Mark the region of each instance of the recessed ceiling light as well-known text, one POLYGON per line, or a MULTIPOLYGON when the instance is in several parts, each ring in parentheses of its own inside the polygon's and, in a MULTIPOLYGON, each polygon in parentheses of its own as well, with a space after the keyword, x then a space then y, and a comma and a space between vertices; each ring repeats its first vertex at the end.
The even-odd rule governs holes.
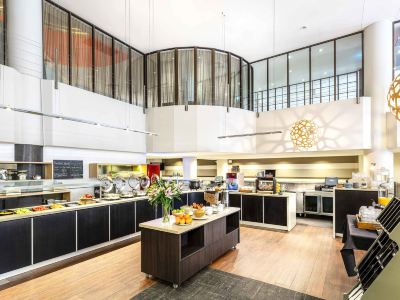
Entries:
POLYGON ((400 49, 396 52, 399 54, 400 54, 400 49))
POLYGON ((303 77, 302 81, 304 82, 305 80, 303 77))
POLYGON ((323 52, 323 48, 321 48, 320 47, 319 52, 323 52))
POLYGON ((289 70, 289 73, 293 72, 291 71, 293 70, 289 70))
POLYGON ((308 28, 306 27, 308 26, 304 25, 300 27, 300 30, 304 30, 308 28))
POLYGON ((291 59, 292 57, 293 56, 289 55, 288 58, 291 59))
POLYGON ((324 72, 324 75, 327 75, 327 72, 324 72))

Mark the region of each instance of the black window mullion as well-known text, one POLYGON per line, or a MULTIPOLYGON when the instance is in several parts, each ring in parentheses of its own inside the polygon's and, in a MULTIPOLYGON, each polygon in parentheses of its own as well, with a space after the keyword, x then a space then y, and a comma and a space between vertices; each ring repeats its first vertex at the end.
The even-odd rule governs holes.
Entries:
POLYGON ((240 83, 239 88, 240 104, 240 108, 243 108, 243 95, 242 78, 242 72, 243 64, 243 60, 244 59, 240 58, 240 62, 239 75, 239 79, 240 83))
POLYGON ((231 99, 231 60, 231 55, 229 52, 227 55, 227 64, 228 68, 227 72, 228 86, 228 93, 227 106, 230 107, 232 106, 231 99))
POLYGON ((147 55, 143 55, 143 76, 144 88, 143 86, 144 92, 144 102, 143 104, 144 108, 148 108, 148 100, 147 83, 147 55))
POLYGON ((179 67, 178 62, 179 57, 178 53, 178 49, 176 48, 174 51, 174 79, 175 83, 174 87, 175 101, 174 100, 175 105, 178 105, 179 97, 179 84, 178 67, 179 67))
POLYGON ((72 40, 71 23, 71 14, 69 11, 68 16, 68 30, 69 52, 68 56, 69 64, 69 85, 72 85, 72 40))
POLYGON ((95 92, 95 58, 95 29, 93 25, 92 27, 92 91, 95 92))
POLYGON ((132 93, 133 89, 132 86, 133 82, 132 73, 132 65, 131 58, 132 60, 131 52, 132 52, 130 47, 128 47, 128 72, 129 80, 128 84, 129 96, 128 95, 129 103, 132 104, 133 104, 133 100, 132 93))
POLYGON ((311 57, 312 59, 311 51, 311 47, 307 48, 309 49, 309 104, 312 104, 313 99, 312 95, 313 91, 312 84, 312 74, 311 67, 312 69, 312 64, 311 57))
MULTIPOLYGON (((290 94, 289 77, 289 57, 288 59, 289 55, 287 54, 286 53, 287 69, 287 76, 286 81, 287 79, 287 83, 286 87, 287 86, 286 90, 287 96, 286 94, 287 100, 287 108, 290 108, 291 104, 290 106, 290 94)), ((283 96, 283 92, 282 90, 282 94, 283 96)), ((282 96, 282 100, 283 102, 283 98, 282 96)))
POLYGON ((160 107, 162 106, 161 93, 161 58, 160 51, 158 51, 157 54, 157 93, 158 107, 160 107))
POLYGON ((115 70, 115 40, 116 39, 112 38, 112 97, 115 98, 116 98, 116 86, 115 79, 116 81, 115 70))
POLYGON ((197 97, 198 97, 197 89, 198 85, 198 77, 197 70, 198 58, 197 47, 195 47, 194 50, 194 56, 193 54, 194 59, 193 64, 194 62, 194 105, 197 105, 198 101, 197 97))
POLYGON ((267 111, 269 111, 270 106, 269 99, 270 101, 269 94, 269 59, 267 59, 267 111))
MULTIPOLYGON (((336 69, 337 71, 336 62, 336 38, 334 41, 334 101, 338 100, 337 99, 337 78, 336 69)), ((329 95, 330 93, 330 83, 329 85, 329 95)), ((329 100, 330 102, 330 99, 329 100)))
POLYGON ((212 86, 212 105, 215 105, 216 100, 215 93, 215 51, 214 48, 211 52, 211 68, 212 86))

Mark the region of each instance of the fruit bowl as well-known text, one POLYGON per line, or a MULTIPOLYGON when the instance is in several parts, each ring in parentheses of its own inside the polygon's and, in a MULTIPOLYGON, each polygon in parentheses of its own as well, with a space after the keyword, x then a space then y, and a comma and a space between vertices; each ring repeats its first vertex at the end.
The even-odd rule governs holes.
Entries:
POLYGON ((200 218, 204 216, 205 214, 205 210, 204 208, 200 208, 195 210, 194 211, 194 216, 198 218, 200 218))
POLYGON ((192 223, 192 219, 190 215, 186 214, 182 215, 181 217, 177 216, 175 218, 175 224, 178 225, 182 225, 180 226, 186 225, 190 225, 192 223))

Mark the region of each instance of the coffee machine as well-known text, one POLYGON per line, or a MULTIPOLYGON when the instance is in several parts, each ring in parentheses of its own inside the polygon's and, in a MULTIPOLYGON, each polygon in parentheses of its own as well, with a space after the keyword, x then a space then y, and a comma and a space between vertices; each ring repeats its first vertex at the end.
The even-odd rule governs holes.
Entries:
POLYGON ((265 171, 258 173, 258 175, 256 181, 256 188, 258 193, 264 193, 275 194, 276 192, 276 181, 275 177, 276 173, 276 170, 265 170, 265 171))

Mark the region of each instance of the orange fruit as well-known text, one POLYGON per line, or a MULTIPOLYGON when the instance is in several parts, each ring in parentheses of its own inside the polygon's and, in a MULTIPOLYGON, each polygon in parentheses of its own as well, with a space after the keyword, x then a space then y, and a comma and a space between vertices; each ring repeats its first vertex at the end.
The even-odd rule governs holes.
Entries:
POLYGON ((188 217, 190 218, 188 218, 184 221, 186 221, 186 224, 191 224, 192 220, 192 218, 188 217))
POLYGON ((176 217, 175 220, 177 225, 178 224, 180 223, 180 217, 176 217))
POLYGON ((185 224, 185 219, 181 219, 180 222, 180 224, 183 224, 181 225, 185 224))
POLYGON ((191 217, 189 216, 191 215, 187 214, 184 216, 186 220, 187 219, 191 217))

